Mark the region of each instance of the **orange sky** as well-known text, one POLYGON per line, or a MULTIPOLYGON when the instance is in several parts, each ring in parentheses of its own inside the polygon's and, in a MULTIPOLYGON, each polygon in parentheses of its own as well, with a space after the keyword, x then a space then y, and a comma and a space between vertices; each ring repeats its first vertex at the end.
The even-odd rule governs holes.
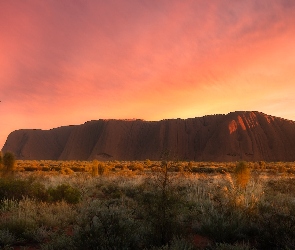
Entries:
POLYGON ((180 118, 197 117, 209 114, 226 113, 237 110, 259 111, 272 115, 295 120, 295 1, 291 0, 212 0, 208 1, 198 0, 125 0, 93 1, 81 0, 50 0, 46 1, 32 0, 2 0, 0 4, 0 108, 1 115, 0 130, 0 149, 11 131, 22 128, 40 128, 47 129, 63 125, 78 124, 102 118, 139 118, 147 120, 158 120, 168 118, 180 118))

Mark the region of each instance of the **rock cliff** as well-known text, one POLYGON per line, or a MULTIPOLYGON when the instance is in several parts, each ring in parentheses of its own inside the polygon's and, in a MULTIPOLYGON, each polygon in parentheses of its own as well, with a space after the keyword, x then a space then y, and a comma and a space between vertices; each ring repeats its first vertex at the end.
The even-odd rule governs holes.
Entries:
POLYGON ((160 160, 164 152, 168 152, 171 158, 182 160, 209 161, 236 161, 240 160, 255 161, 261 160, 270 161, 295 161, 295 122, 257 112, 236 111, 225 115, 211 115, 202 117, 186 119, 173 119, 157 121, 131 120, 104 120, 90 121, 80 125, 59 127, 49 130, 18 130, 11 133, 8 137, 2 151, 12 151, 18 159, 34 159, 71 160, 90 160, 94 159, 103 160, 160 160))

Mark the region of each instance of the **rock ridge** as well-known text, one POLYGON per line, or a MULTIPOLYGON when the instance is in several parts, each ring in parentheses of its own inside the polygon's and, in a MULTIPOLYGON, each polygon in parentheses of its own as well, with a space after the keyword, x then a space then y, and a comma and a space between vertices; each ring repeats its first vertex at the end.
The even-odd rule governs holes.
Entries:
POLYGON ((290 120, 268 115, 257 111, 237 111, 226 114, 207 115, 202 117, 183 119, 167 119, 159 121, 147 121, 139 119, 126 119, 122 120, 108 119, 92 120, 80 125, 73 125, 60 127, 48 130, 32 129, 22 129, 14 131, 9 135, 2 151, 12 151, 18 159, 37 160, 91 160, 95 159, 102 160, 160 160, 165 152, 169 152, 170 158, 178 160, 211 161, 237 161, 241 160, 254 161, 295 161, 295 122, 290 120))

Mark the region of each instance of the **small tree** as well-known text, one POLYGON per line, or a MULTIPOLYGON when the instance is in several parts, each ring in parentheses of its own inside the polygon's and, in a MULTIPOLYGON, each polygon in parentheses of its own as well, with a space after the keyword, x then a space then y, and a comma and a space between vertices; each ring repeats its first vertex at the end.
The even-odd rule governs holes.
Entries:
POLYGON ((173 173, 169 171, 172 169, 172 162, 164 159, 159 166, 152 169, 154 175, 147 177, 144 184, 147 188, 147 191, 142 193, 139 200, 139 204, 145 212, 143 214, 146 220, 150 222, 152 236, 154 240, 153 243, 156 245, 165 245, 172 241, 173 236, 182 234, 184 230, 179 219, 179 216, 183 207, 183 199, 177 189, 178 177, 173 173))
POLYGON ((2 160, 4 168, 5 171, 10 172, 14 170, 15 164, 15 158, 14 154, 10 152, 6 152, 4 155, 2 160))

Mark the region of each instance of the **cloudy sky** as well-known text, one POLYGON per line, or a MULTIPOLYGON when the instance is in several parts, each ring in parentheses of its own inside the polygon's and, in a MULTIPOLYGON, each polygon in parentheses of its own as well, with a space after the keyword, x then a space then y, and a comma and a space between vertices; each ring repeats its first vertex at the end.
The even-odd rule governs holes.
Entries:
POLYGON ((11 131, 22 128, 38 128, 47 129, 63 125, 80 124, 90 120, 114 118, 118 119, 139 118, 147 120, 159 120, 169 118, 186 118, 242 110, 259 111, 272 115, 295 120, 295 0, 209 0, 107 0, 1 0, 0 5, 0 108, 1 115, 0 130, 0 149, 11 131))

